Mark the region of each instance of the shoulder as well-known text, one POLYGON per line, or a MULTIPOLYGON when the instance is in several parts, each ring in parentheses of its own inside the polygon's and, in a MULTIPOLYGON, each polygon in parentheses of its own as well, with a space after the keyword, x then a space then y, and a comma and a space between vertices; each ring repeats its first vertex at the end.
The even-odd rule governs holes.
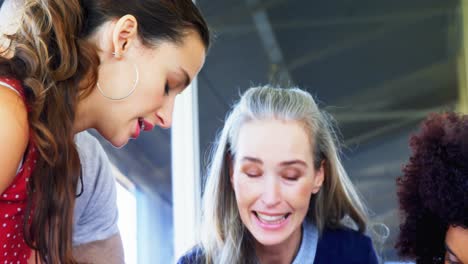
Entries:
MULTIPOLYGON (((23 100, 23 98, 18 91, 12 89, 0 83, 0 105, 3 107, 0 107, 0 114, 2 118, 1 122, 5 122, 4 120, 22 124, 23 125, 27 125, 27 108, 23 100)), ((7 126, 1 126, 4 127, 9 127, 7 126)))
POLYGON ((200 246, 195 246, 184 255, 178 259, 177 264, 201 264, 205 263, 205 256, 203 251, 200 246))
POLYGON ((100 152, 104 152, 103 151, 102 147, 97 139, 87 131, 84 131, 77 134, 76 134, 75 138, 75 142, 77 145, 78 149, 80 152, 80 154, 85 153, 90 153, 90 154, 96 151, 100 152))
POLYGON ((114 180, 107 155, 97 139, 87 131, 79 132, 75 137, 75 141, 80 158, 82 170, 82 174, 86 191, 91 194, 100 185, 106 185, 114 180))
POLYGON ((16 174, 17 169, 29 141, 29 127, 26 107, 19 95, 9 88, 3 87, 0 83, 0 150, 8 150, 6 155, 0 155, 0 168, 3 168, 0 172, 0 193, 2 193, 12 180, 16 174))
POLYGON ((97 139, 87 131, 79 132, 75 137, 75 141, 80 158, 82 169, 83 182, 86 196, 94 194, 102 196, 102 191, 112 191, 114 188, 114 176, 112 171, 111 164, 103 148, 97 139))
POLYGON ((320 263, 332 262, 335 263, 377 263, 377 261, 371 239, 363 233, 347 228, 342 228, 332 229, 326 228, 319 239, 317 247, 317 259, 327 259, 327 261, 319 262, 320 263))
POLYGON ((94 185, 99 183, 97 182, 109 182, 114 180, 110 167, 110 163, 106 153, 101 145, 97 139, 87 131, 79 132, 75 137, 75 142, 78 150, 83 171, 83 178, 86 179, 85 184, 89 184, 94 185))
POLYGON ((21 97, 20 91, 15 90, 0 83, 0 103, 2 112, 7 111, 15 111, 16 116, 13 116, 15 119, 19 117, 23 117, 26 121, 27 113, 27 108, 22 96, 21 97))
POLYGON ((352 229, 348 228, 342 228, 332 229, 328 228, 326 229, 325 229, 321 237, 322 240, 328 241, 333 240, 350 242, 365 243, 370 242, 370 238, 362 233, 352 229))

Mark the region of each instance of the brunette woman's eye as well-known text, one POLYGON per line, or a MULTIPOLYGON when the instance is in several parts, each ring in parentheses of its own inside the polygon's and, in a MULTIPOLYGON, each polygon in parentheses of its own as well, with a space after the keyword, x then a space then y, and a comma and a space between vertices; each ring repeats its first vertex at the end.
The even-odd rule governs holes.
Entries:
POLYGON ((166 96, 169 95, 170 88, 168 82, 166 82, 165 85, 164 89, 164 93, 166 96))

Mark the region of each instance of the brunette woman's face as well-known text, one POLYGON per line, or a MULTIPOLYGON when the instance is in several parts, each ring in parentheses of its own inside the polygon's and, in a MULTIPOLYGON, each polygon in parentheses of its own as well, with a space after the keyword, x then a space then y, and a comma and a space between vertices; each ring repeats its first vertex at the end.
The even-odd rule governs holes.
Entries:
POLYGON ((199 72, 204 63, 205 57, 205 48, 198 33, 189 30, 180 43, 164 40, 158 41, 154 47, 149 47, 141 42, 131 21, 120 26, 120 30, 114 26, 113 33, 118 35, 110 42, 118 44, 111 46, 107 52, 103 51, 99 71, 98 89, 93 90, 93 94, 96 104, 100 104, 95 113, 89 113, 97 118, 94 123, 94 128, 114 146, 120 147, 126 144, 130 138, 138 138, 141 132, 151 130, 155 125, 168 129, 171 125, 175 97, 187 87, 199 72), (111 100, 105 97, 118 98, 126 97, 120 100, 111 100), (134 87, 134 92, 127 96, 134 87), (116 50, 117 55, 111 55, 116 50))

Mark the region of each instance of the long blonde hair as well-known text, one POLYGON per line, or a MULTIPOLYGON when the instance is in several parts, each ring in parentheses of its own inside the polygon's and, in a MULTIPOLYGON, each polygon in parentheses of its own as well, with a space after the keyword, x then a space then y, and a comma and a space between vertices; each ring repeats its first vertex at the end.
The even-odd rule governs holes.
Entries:
POLYGON ((201 247, 205 263, 253 263, 255 259, 252 244, 253 238, 245 228, 240 218, 233 189, 229 179, 229 167, 236 151, 235 146, 240 128, 243 124, 252 120, 271 119, 271 118, 288 121, 299 121, 309 133, 311 145, 316 170, 324 160, 325 179, 321 190, 311 198, 308 215, 305 217, 315 224, 321 234, 325 228, 337 228, 342 227, 345 218, 351 218, 361 233, 366 230, 367 216, 365 207, 361 201, 342 164, 339 155, 339 149, 337 137, 334 131, 331 117, 325 112, 320 110, 310 94, 297 88, 284 89, 266 86, 248 89, 234 106, 226 121, 223 129, 219 135, 213 151, 203 196, 203 209, 201 235, 201 247))

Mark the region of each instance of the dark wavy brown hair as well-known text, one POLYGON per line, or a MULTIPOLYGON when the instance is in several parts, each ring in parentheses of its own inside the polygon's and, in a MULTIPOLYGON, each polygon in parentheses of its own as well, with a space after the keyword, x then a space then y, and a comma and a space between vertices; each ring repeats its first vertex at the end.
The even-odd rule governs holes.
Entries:
POLYGON ((400 256, 412 259, 417 263, 430 264, 444 263, 445 247, 445 235, 449 226, 460 226, 468 229, 468 116, 454 113, 446 113, 444 114, 432 114, 423 122, 420 132, 411 137, 410 142, 412 154, 408 163, 404 166, 403 175, 397 179, 398 193, 400 208, 403 218, 396 247, 400 256))
POLYGON ((86 40, 105 21, 128 14, 134 15, 139 23, 138 32, 143 43, 148 46, 157 46, 158 41, 165 40, 180 44, 189 31, 197 31, 207 50, 210 42, 209 30, 200 12, 191 0, 26 0, 24 14, 18 32, 9 36, 12 41, 9 50, 14 52, 13 58, 0 57, 0 76, 14 77, 22 81, 26 94, 27 104, 30 109, 28 120, 31 131, 31 137, 41 155, 28 187, 28 206, 25 219, 31 218, 30 224, 26 219, 23 225, 25 240, 30 247, 37 250, 40 260, 44 263, 76 263, 72 255, 72 235, 73 213, 78 184, 81 175, 81 165, 74 139, 73 125, 75 118, 76 105, 81 98, 88 95, 97 82, 99 61, 95 47, 86 40))

